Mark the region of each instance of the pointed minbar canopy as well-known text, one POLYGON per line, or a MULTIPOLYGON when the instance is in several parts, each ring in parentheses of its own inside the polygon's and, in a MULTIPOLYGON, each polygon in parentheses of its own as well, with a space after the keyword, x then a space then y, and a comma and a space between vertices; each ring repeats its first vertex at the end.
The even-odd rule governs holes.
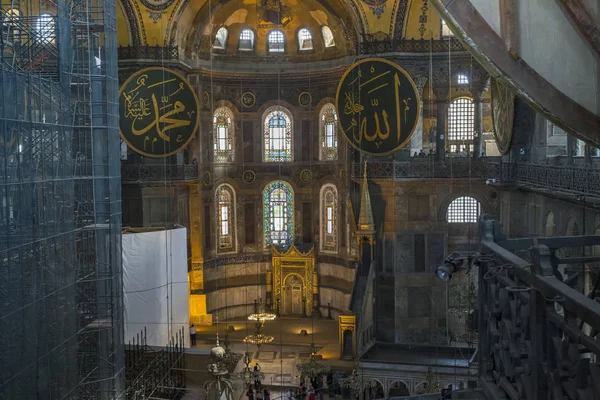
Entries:
POLYGON ((366 239, 369 242, 370 246, 371 259, 373 259, 373 253, 375 241, 375 234, 376 230, 374 220, 372 207, 368 185, 367 168, 367 164, 365 161, 363 178, 359 219, 357 229, 357 239, 359 248, 362 253, 362 247, 361 243, 366 239))
POLYGON ((361 199, 359 219, 357 230, 363 235, 366 234, 374 234, 375 230, 375 227, 371 202, 370 195, 368 187, 367 174, 367 164, 365 160, 364 167, 364 171, 363 178, 361 199))

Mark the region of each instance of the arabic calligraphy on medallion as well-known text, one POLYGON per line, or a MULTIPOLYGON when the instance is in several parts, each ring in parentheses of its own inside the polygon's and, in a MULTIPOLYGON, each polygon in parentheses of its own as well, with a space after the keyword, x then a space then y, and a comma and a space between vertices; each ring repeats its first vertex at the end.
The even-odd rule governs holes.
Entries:
POLYGON ((151 67, 140 70, 127 79, 120 89, 119 100, 120 134, 124 141, 135 151, 145 156, 159 158, 170 156, 185 148, 192 139, 199 126, 199 101, 194 91, 185 78, 174 71, 160 67, 151 67))
POLYGON ((350 145, 363 153, 379 156, 390 154, 402 148, 408 143, 416 128, 418 122, 420 109, 420 101, 417 89, 413 81, 407 72, 394 63, 384 59, 372 58, 367 58, 352 65, 344 74, 338 86, 336 96, 336 103, 340 128, 350 145))
POLYGON ((497 80, 491 78, 490 82, 491 90, 491 97, 493 128, 494 135, 499 152, 504 155, 508 153, 510 149, 512 141, 514 117, 515 92, 505 86, 497 80))

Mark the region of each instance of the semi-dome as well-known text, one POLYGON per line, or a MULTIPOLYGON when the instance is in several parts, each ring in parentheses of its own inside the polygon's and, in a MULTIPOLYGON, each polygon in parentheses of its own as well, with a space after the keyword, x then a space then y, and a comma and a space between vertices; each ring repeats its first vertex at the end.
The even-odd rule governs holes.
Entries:
POLYGON ((288 62, 311 62, 337 59, 353 54, 355 46, 357 33, 351 18, 346 14, 342 5, 318 0, 246 0, 242 1, 230 1, 214 6, 211 10, 204 6, 196 20, 196 30, 189 36, 186 51, 191 58, 208 59, 212 57, 220 61, 235 62, 270 62, 276 59, 288 62))

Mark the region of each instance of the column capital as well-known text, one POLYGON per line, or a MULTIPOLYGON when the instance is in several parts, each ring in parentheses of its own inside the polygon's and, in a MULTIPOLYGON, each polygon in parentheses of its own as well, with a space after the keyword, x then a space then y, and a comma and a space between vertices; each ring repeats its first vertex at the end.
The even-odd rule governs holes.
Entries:
POLYGON ((489 83, 487 83, 483 85, 472 86, 470 91, 473 97, 474 102, 482 102, 483 100, 484 94, 488 91, 489 87, 489 83))
POLYGON ((421 75, 416 75, 413 79, 414 82, 422 102, 422 100, 424 88, 428 80, 429 79, 425 76, 421 75))

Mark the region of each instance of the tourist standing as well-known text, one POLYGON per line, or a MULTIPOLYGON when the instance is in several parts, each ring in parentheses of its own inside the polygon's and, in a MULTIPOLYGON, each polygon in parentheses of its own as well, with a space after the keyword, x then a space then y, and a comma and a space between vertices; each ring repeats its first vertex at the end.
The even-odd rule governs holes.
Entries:
POLYGON ((192 324, 189 331, 190 331, 190 336, 191 346, 196 346, 196 331, 197 333, 196 327, 192 324))

